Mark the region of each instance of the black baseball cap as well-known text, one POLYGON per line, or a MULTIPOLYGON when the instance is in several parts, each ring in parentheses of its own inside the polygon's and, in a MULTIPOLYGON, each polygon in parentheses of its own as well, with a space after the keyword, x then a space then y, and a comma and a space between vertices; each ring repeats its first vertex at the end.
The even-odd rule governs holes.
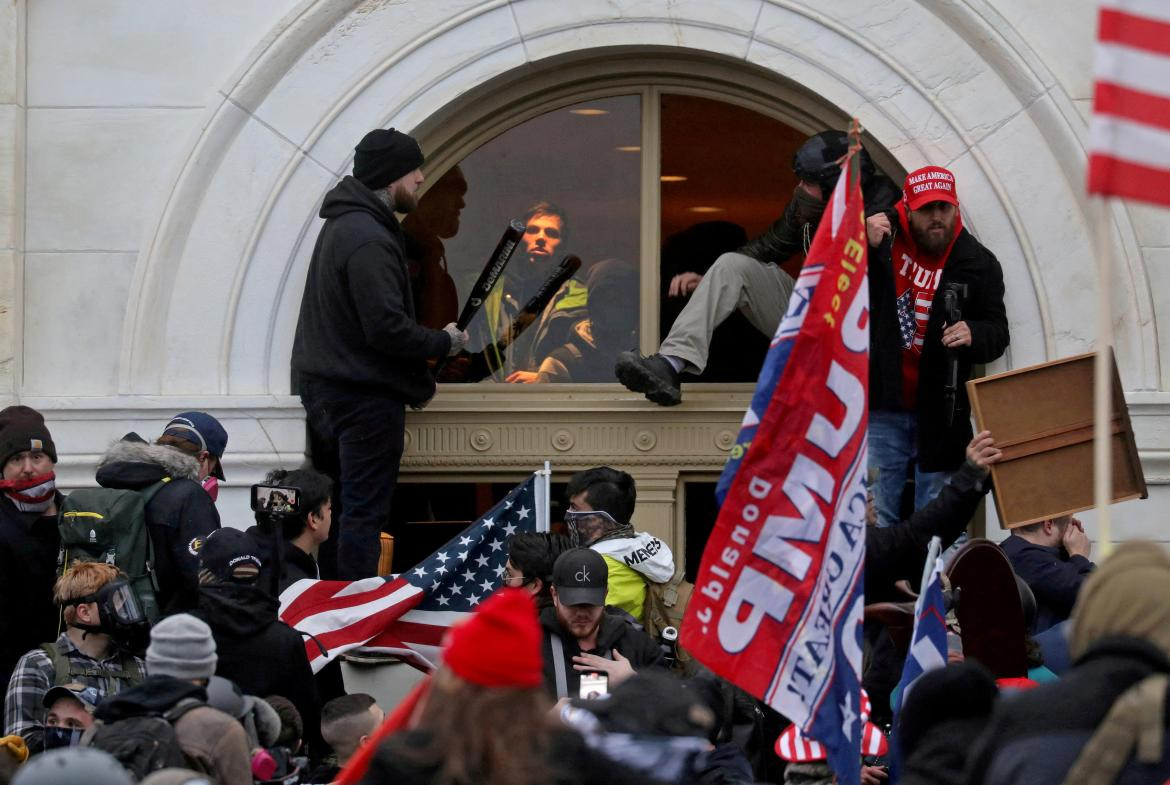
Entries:
POLYGON ((237 529, 225 527, 212 532, 206 539, 199 551, 200 566, 220 580, 234 583, 251 584, 258 578, 262 563, 256 541, 248 534, 237 529))
POLYGON ((568 605, 604 605, 608 586, 608 568, 602 556, 593 550, 586 548, 576 548, 563 552, 553 565, 552 581, 561 604, 568 605))

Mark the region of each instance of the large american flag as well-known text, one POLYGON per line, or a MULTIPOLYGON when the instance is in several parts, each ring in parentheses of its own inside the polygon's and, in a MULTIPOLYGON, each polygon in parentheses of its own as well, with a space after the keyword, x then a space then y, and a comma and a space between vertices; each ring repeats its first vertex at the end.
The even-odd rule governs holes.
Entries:
POLYGON ((1101 0, 1096 52, 1094 105, 1090 132, 1089 193, 1121 196, 1170 206, 1170 4, 1163 0, 1101 0))
POLYGON ((394 655, 427 671, 435 666, 444 633, 496 589, 500 587, 508 552, 508 537, 522 531, 547 531, 547 499, 542 474, 538 472, 509 492, 505 498, 474 523, 417 566, 400 575, 348 581, 299 580, 280 594, 280 618, 291 627, 316 639, 306 639, 306 650, 314 673, 339 654, 360 647, 394 655))

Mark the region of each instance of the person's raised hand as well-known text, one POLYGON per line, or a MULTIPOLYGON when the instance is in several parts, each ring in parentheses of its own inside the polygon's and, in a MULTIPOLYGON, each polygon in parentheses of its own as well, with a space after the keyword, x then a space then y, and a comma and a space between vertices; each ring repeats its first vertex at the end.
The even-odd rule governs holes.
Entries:
POLYGON ((1002 451, 995 446, 995 442, 989 430, 984 430, 974 436, 967 446, 966 451, 966 457, 969 463, 985 474, 990 471, 990 466, 1002 459, 1002 451))
POLYGON ((580 672, 603 672, 607 674, 610 690, 633 675, 635 671, 629 661, 615 648, 613 652, 614 659, 610 660, 593 654, 581 654, 573 657, 574 669, 580 672))
POLYGON ((672 277, 668 289, 668 296, 673 297, 684 297, 688 295, 696 289, 704 276, 694 272, 684 272, 672 277))
POLYGON ((460 330, 454 322, 453 322, 446 325, 443 329, 451 338, 451 345, 447 356, 453 357, 461 352, 465 347, 469 340, 469 334, 464 330, 460 330))
POLYGON ((1078 555, 1088 559, 1091 552, 1091 541, 1085 533, 1081 521, 1073 517, 1066 527, 1062 536, 1062 544, 1070 556, 1078 555))
POLYGON ((887 215, 883 213, 877 213, 866 218, 866 229, 868 242, 871 247, 875 247, 879 246, 885 237, 892 234, 892 229, 890 221, 887 215))

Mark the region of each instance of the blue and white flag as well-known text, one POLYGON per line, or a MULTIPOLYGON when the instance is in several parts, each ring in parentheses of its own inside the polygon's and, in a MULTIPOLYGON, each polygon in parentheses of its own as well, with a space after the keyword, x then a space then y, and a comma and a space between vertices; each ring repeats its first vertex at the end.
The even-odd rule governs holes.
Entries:
POLYGON ((944 667, 947 663, 947 635, 945 621, 945 609, 941 577, 942 567, 940 538, 935 536, 930 543, 922 587, 915 608, 915 622, 910 646, 899 685, 897 703, 894 707, 895 711, 899 709, 914 681, 928 671, 944 667))

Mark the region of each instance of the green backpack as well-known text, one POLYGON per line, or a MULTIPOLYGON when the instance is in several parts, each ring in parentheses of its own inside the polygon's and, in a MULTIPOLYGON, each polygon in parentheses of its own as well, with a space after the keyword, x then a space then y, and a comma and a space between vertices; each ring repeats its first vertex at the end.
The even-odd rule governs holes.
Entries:
POLYGON ((76 561, 98 561, 116 565, 126 575, 149 621, 153 623, 159 616, 153 545, 146 526, 145 507, 155 494, 170 481, 169 477, 139 491, 125 489, 89 488, 74 491, 66 497, 59 512, 58 521, 61 543, 58 565, 62 574, 76 561))

